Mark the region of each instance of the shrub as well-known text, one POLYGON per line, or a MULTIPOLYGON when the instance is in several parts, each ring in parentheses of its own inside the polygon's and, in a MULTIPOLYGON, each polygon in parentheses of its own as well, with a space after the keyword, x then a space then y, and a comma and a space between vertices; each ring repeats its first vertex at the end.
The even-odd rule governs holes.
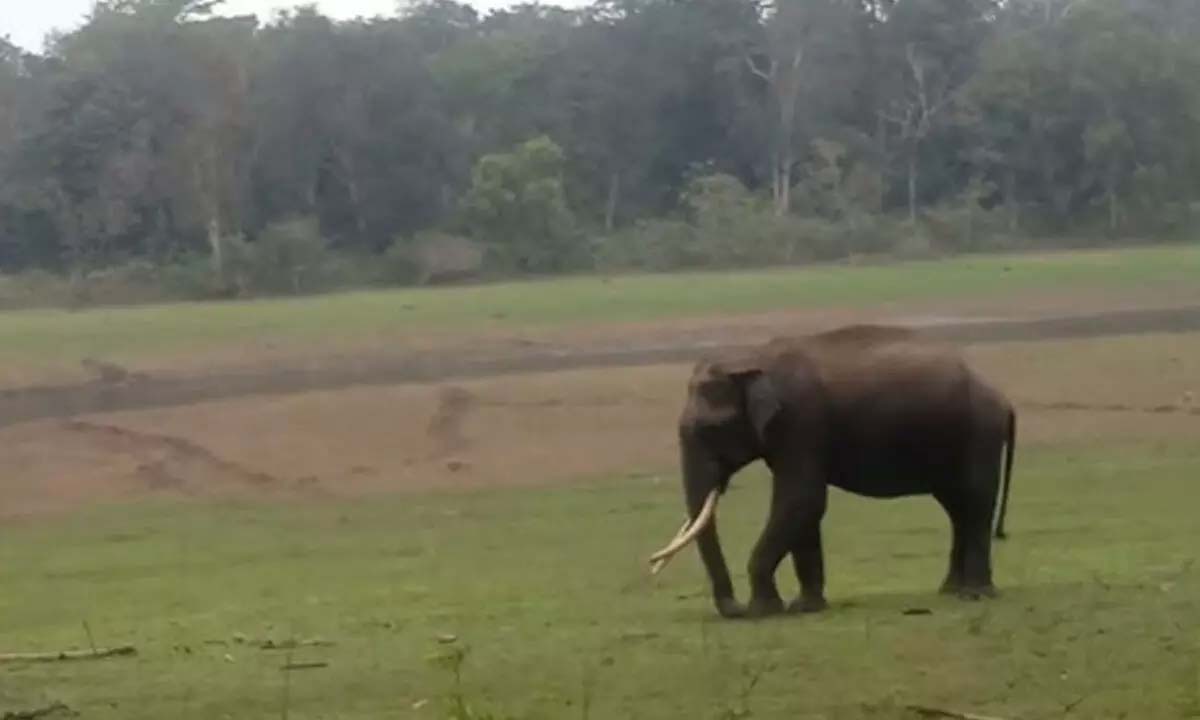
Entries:
POLYGON ((213 271, 212 262, 209 256, 197 253, 189 253, 164 266, 159 273, 159 280, 163 293, 169 297, 187 300, 200 300, 218 298, 222 293, 213 271))
POLYGON ((629 227, 597 240, 592 248, 596 266, 607 271, 633 269, 659 271, 700 266, 704 264, 704 259, 696 246, 694 228, 685 222, 663 219, 639 220, 629 227))
POLYGON ((486 247, 461 236, 435 231, 422 231, 409 241, 399 237, 385 252, 383 265, 386 279, 394 283, 423 285, 431 283, 481 277, 484 269, 486 254, 486 247))
POLYGON ((0 310, 10 310, 49 306, 63 306, 70 303, 72 296, 70 284, 66 278, 47 271, 34 269, 25 271, 19 274, 0 276, 0 310))
POLYGON ((283 293, 290 292, 296 294, 317 289, 326 255, 326 246, 320 232, 317 220, 311 216, 281 221, 271 224, 259 236, 248 254, 251 282, 253 289, 260 292, 283 293))

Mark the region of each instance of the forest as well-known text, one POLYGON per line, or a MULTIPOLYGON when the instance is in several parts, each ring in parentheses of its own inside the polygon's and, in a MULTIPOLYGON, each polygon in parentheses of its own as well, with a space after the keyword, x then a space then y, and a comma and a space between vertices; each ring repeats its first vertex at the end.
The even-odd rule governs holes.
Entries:
POLYGON ((602 0, 578 9, 526 3, 485 14, 454 0, 401 2, 392 16, 338 22, 304 6, 266 18, 222 16, 219 0, 99 0, 79 29, 50 36, 39 54, 0 40, 0 306, 287 294, 376 285, 424 283, 457 276, 518 277, 561 273, 776 266, 871 255, 904 256, 1185 239, 1195 223, 1200 151, 1200 2, 1181 0, 602 0))

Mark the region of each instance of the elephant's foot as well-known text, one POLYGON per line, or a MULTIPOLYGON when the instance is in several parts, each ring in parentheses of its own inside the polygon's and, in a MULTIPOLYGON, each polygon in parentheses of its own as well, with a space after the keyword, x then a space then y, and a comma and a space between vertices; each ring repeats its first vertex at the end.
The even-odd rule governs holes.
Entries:
POLYGON ((747 612, 746 608, 732 597, 720 597, 715 599, 715 605, 718 612, 721 617, 728 619, 742 618, 746 616, 747 612))
POLYGON ((811 597, 801 596, 792 601, 788 607, 788 612, 804 614, 821 612, 828 608, 828 604, 826 600, 823 596, 815 596, 811 597))
POLYGON ((947 595, 958 595, 963 589, 964 585, 960 579, 952 577, 947 577, 942 584, 939 590, 940 594, 947 595))
POLYGON ((969 573, 956 573, 952 571, 947 575, 940 588, 940 593, 968 600, 976 600, 995 597, 997 593, 996 589, 988 578, 981 581, 972 581, 969 573))
POLYGON ((992 584, 980 585, 968 585, 964 584, 954 590, 953 595, 963 600, 976 601, 998 597, 998 591, 992 584))
POLYGON ((753 618, 761 618, 783 613, 785 609, 782 599, 778 595, 770 596, 753 597, 747 611, 747 616, 753 618))

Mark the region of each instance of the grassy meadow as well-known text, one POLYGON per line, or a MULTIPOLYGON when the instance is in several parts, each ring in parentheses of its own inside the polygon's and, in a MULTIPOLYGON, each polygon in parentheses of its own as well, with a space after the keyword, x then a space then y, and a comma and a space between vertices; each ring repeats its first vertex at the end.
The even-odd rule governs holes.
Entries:
MULTIPOLYGON (((1019 401, 1119 403, 1124 412, 1027 413, 1014 477, 1008 539, 996 549, 997 600, 971 603, 938 596, 949 547, 949 523, 932 499, 872 501, 833 491, 825 531, 830 611, 813 616, 725 622, 714 615, 696 551, 688 551, 652 580, 644 558, 676 532, 683 512, 675 469, 648 462, 582 484, 366 495, 358 499, 208 501, 146 491, 138 499, 43 515, 0 518, 0 654, 134 644, 136 657, 42 663, 0 662, 0 714, 62 702, 85 718, 318 719, 800 718, 846 720, 919 717, 905 707, 919 705, 1004 719, 1200 717, 1200 568, 1193 566, 1200 540, 1196 511, 1200 442, 1189 433, 1195 414, 1139 414, 1135 408, 1190 403, 1194 336, 1161 335, 978 352, 981 366, 1007 379, 1019 401), (287 650, 261 647, 291 639, 328 641, 287 650)), ((1200 269, 1200 250, 1178 247, 1105 252, 979 257, 895 265, 736 273, 573 279, 435 290, 359 293, 297 300, 0 314, 0 368, 36 366, 92 355, 116 359, 164 358, 259 339, 332 345, 394 334, 474 333, 490 327, 560 327, 786 309, 865 306, 891 301, 999 297, 1022 291, 1114 292, 1187 283, 1200 269)), ((244 461, 258 468, 265 446, 285 440, 318 452, 377 453, 423 459, 423 445, 351 443, 343 431, 366 423, 424 433, 427 411, 399 401, 386 407, 331 393, 214 415, 186 407, 163 431, 218 454, 230 451, 230 439, 199 429, 220 421, 261 442, 244 461)), ((628 434, 649 435, 644 426, 595 402, 602 388, 617 387, 639 401, 620 412, 657 413, 660 390, 651 375, 575 388, 564 380, 539 391, 485 387, 482 397, 528 404, 486 406, 472 419, 480 462, 515 453, 496 436, 563 455, 570 439, 545 427, 599 439, 575 452, 630 453, 629 435, 599 435, 602 420, 622 417, 628 434), (564 419, 562 407, 528 399, 573 403, 581 412, 564 419)), ((134 445, 117 438, 55 440, 52 426, 30 427, 63 475, 82 485, 116 477, 108 460, 136 475, 180 443, 134 445)), ((769 487, 757 466, 738 479, 720 511, 723 543, 744 601, 746 556, 764 520, 769 487)), ((785 596, 797 589, 789 561, 778 572, 785 596)), ((21 475, 19 447, 5 469, 19 487, 21 475)), ((530 462, 528 475, 546 479, 553 471, 530 462)))
MULTIPOLYGON (((948 549, 948 523, 930 500, 870 501, 835 492, 825 527, 831 610, 821 615, 748 622, 718 620, 711 611, 700 563, 690 550, 653 581, 646 578, 643 558, 676 530, 682 506, 675 481, 631 477, 566 488, 409 495, 381 500, 292 505, 158 503, 106 508, 0 527, 0 651, 87 648, 86 622, 98 645, 134 643, 137 657, 68 663, 0 664, 0 710, 60 700, 89 718, 774 718, 904 718, 909 703, 1011 718, 1182 718, 1200 715, 1200 570, 1192 565, 1200 540, 1195 505, 1200 446, 1086 444, 1034 449, 1019 455, 1010 517, 1012 537, 997 549, 998 601, 971 603, 936 596, 948 549), (337 644, 286 651, 260 649, 255 643, 292 638, 322 638, 337 644), (327 662, 328 667, 281 672, 288 663, 327 662)), ((760 469, 738 478, 721 512, 725 546, 744 600, 746 554, 761 524, 768 493, 760 469)), ((797 585, 786 561, 778 573, 786 595, 797 585)))
POLYGON ((81 311, 39 310, 0 313, 0 366, 9 371, 58 364, 75 367, 81 358, 95 356, 124 362, 176 358, 250 344, 275 343, 299 347, 340 345, 392 339, 408 335, 460 335, 484 330, 541 328, 704 317, 765 311, 869 306, 892 302, 1001 298, 1026 292, 1121 291, 1179 285, 1200 274, 1200 249, 1188 245, 1103 251, 967 256, 943 260, 863 266, 833 265, 781 270, 602 277, 591 276, 463 287, 359 292, 307 298, 218 303, 188 303, 81 311))

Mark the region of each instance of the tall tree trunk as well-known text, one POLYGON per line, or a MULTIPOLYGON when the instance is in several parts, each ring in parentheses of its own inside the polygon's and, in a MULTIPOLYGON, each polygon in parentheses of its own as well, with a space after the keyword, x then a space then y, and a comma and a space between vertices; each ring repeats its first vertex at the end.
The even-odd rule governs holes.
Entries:
POLYGON ((789 147, 785 150, 780 169, 780 188, 781 194, 776 209, 776 216, 783 217, 790 213, 790 192, 792 181, 792 169, 793 165, 792 154, 789 147))
POLYGON ((216 149, 211 141, 202 148, 201 156, 195 165, 193 170, 196 180, 196 190, 199 194, 202 211, 207 216, 206 225, 206 238, 211 250, 212 270, 218 289, 225 290, 225 274, 222 237, 222 230, 219 217, 220 207, 216 177, 216 149))
POLYGON ((336 153, 337 163, 341 172, 341 179, 345 186, 349 198, 358 240, 364 238, 366 234, 366 224, 364 216, 360 189, 355 170, 355 165, 350 154, 351 150, 343 149, 336 153))
POLYGON ((917 218, 918 169, 917 159, 918 159, 917 149, 914 143, 908 154, 907 187, 909 219, 915 233, 917 218))
POLYGON ((219 220, 214 212, 210 214, 207 226, 207 239, 211 249, 212 268, 218 287, 223 290, 225 286, 225 274, 223 248, 222 234, 219 220))
POLYGON ((1005 179, 1004 200, 1007 216, 1008 228, 1010 232, 1016 232, 1018 224, 1017 205, 1015 196, 1016 190, 1016 171, 1011 167, 1006 169, 1005 179))
POLYGON ((1116 189, 1116 171, 1114 169, 1109 172, 1109 179, 1107 183, 1108 222, 1110 235, 1115 236, 1118 230, 1120 222, 1119 211, 1119 201, 1116 189))
POLYGON ((305 188, 305 207, 308 212, 315 214, 317 210, 318 185, 320 180, 320 171, 314 173, 310 181, 305 188))
POLYGON ((780 192, 775 214, 782 217, 790 213, 790 191, 794 161, 793 134, 796 112, 800 89, 800 71, 803 55, 803 48, 797 48, 794 52, 790 65, 784 65, 781 74, 778 66, 775 71, 778 84, 777 93, 780 113, 779 124, 779 153, 780 192))
POLYGON ((620 195, 620 173, 616 171, 610 174, 609 187, 605 209, 604 227, 606 232, 610 233, 614 230, 616 216, 620 195))
POLYGON ((778 153, 772 152, 770 159, 772 201, 773 207, 777 215, 781 200, 782 195, 781 188, 781 165, 778 153))
POLYGON ((357 181, 351 172, 347 178, 347 188, 351 203, 354 219, 356 232, 359 239, 365 238, 366 232, 366 224, 362 209, 361 195, 357 181))

